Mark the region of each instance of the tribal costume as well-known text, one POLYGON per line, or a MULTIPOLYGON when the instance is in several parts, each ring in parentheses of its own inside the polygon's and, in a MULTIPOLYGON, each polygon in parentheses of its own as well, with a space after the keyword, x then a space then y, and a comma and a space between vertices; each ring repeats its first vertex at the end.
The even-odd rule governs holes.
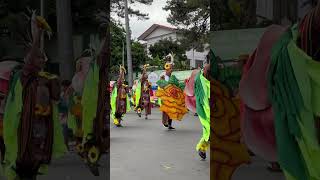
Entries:
POLYGON ((110 46, 110 38, 109 40, 110 33, 108 29, 102 40, 101 45, 100 51, 98 55, 93 55, 91 64, 85 80, 83 91, 81 98, 82 114, 82 123, 83 137, 82 144, 78 148, 78 152, 91 171, 95 176, 99 176, 98 162, 102 155, 108 152, 109 146, 109 130, 108 107, 107 103, 108 103, 109 92, 107 88, 108 83, 107 78, 108 77, 107 66, 110 56, 108 49, 110 46))
POLYGON ((11 180, 16 178, 27 179, 35 179, 38 174, 44 172, 52 159, 62 155, 66 150, 63 140, 62 131, 59 120, 56 102, 59 100, 60 92, 59 82, 56 76, 42 71, 44 67, 46 59, 45 55, 39 48, 42 29, 50 31, 50 27, 42 17, 36 17, 34 13, 31 19, 32 27, 33 44, 28 54, 25 59, 25 63, 20 71, 16 72, 10 80, 9 94, 7 100, 4 115, 3 133, 6 150, 4 165, 6 176, 11 180))
POLYGON ((123 116, 131 109, 130 105, 130 101, 128 95, 128 90, 127 85, 124 84, 125 76, 125 72, 126 72, 123 66, 120 65, 120 70, 119 77, 117 81, 114 85, 111 97, 111 108, 112 110, 111 115, 114 123, 117 127, 121 127, 122 126, 121 124, 123 116))
MULTIPOLYGON (((77 151, 80 151, 81 145, 83 137, 83 132, 82 123, 83 115, 82 113, 83 107, 81 103, 84 85, 86 79, 91 65, 92 63, 92 58, 90 57, 82 57, 77 61, 76 66, 76 72, 72 80, 72 88, 73 92, 69 98, 71 103, 70 104, 70 105, 67 123, 68 123, 68 127, 72 129, 73 131, 73 135, 75 136, 76 140, 77 147, 77 151)), ((91 54, 93 53, 92 51, 91 54)))
POLYGON ((21 64, 20 62, 12 61, 9 60, 7 61, 0 62, 0 99, 0 142, 1 162, 5 161, 4 160, 5 150, 5 146, 3 138, 3 120, 5 109, 6 102, 7 96, 9 92, 9 84, 13 74, 18 70, 20 70, 22 65, 21 64))
POLYGON ((320 29, 320 3, 318 6, 307 14, 301 23, 290 28, 281 36, 279 41, 274 45, 271 54, 271 63, 268 74, 268 91, 273 106, 275 119, 274 123, 277 148, 277 154, 281 168, 282 168, 288 180, 316 180, 320 179, 320 153, 319 136, 320 98, 319 94, 320 90, 320 63, 319 65, 320 57, 319 53, 320 45, 319 37, 320 29))
POLYGON ((135 108, 140 118, 142 110, 145 110, 145 119, 148 119, 148 115, 152 114, 151 113, 151 107, 152 109, 150 93, 151 89, 151 84, 149 83, 147 74, 146 69, 148 65, 144 65, 143 72, 141 78, 142 79, 138 82, 137 87, 135 90, 135 98, 136 105, 135 103, 135 108))
POLYGON ((165 80, 159 80, 157 83, 159 87, 159 88, 156 93, 156 97, 161 98, 161 105, 159 110, 163 112, 162 121, 162 122, 164 126, 169 128, 170 129, 174 129, 172 126, 172 120, 176 120, 181 121, 183 117, 187 112, 188 111, 186 107, 185 106, 185 96, 183 92, 184 86, 181 82, 180 84, 178 80, 175 75, 171 75, 172 71, 172 66, 174 66, 170 63, 166 63, 165 66, 166 73, 165 76, 165 80))
POLYGON ((300 24, 287 29, 275 26, 271 26, 264 35, 256 51, 247 64, 242 82, 240 85, 240 92, 244 103, 252 109, 245 107, 243 131, 244 131, 246 143, 259 155, 269 160, 278 160, 282 170, 288 180, 316 180, 320 179, 320 153, 319 136, 320 98, 319 94, 320 90, 320 81, 319 76, 320 70, 319 57, 320 8, 320 4, 319 6, 308 13, 300 24), (247 78, 252 80, 247 82, 247 78), (253 60, 260 60, 256 62, 253 60), (252 94, 249 92, 256 92, 252 94))

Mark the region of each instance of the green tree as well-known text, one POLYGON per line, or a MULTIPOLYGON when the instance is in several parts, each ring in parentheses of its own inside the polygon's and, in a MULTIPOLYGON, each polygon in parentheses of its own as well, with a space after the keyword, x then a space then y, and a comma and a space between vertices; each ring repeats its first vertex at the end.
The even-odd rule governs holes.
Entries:
POLYGON ((186 54, 185 56, 186 49, 178 42, 171 39, 164 39, 159 41, 153 45, 149 47, 149 51, 152 57, 154 57, 154 58, 150 63, 151 65, 155 65, 158 66, 161 61, 158 60, 158 58, 163 59, 170 53, 176 54, 175 55, 175 68, 178 69, 187 69, 189 68, 188 64, 188 60, 186 54))
MULTIPOLYGON (((111 8, 112 12, 117 14, 120 17, 124 18, 124 0, 111 0, 111 8)), ((129 15, 134 16, 136 16, 141 19, 148 19, 148 14, 143 13, 138 10, 134 9, 133 9, 130 7, 128 7, 129 15)), ((128 0, 131 4, 135 4, 139 3, 140 4, 151 5, 153 1, 154 0, 128 0)))
POLYGON ((144 45, 137 41, 133 41, 132 44, 132 55, 133 67, 133 71, 140 71, 141 69, 141 65, 146 64, 149 60, 150 59, 147 55, 145 51, 145 49, 144 45))
POLYGON ((209 0, 189 0, 185 1, 175 0, 167 0, 167 4, 163 9, 170 12, 168 19, 167 17, 168 22, 175 26, 177 26, 182 34, 183 39, 180 39, 181 44, 185 45, 185 48, 189 49, 193 48, 199 51, 204 51, 204 46, 208 41, 207 36, 209 32, 210 20, 210 4, 209 0))

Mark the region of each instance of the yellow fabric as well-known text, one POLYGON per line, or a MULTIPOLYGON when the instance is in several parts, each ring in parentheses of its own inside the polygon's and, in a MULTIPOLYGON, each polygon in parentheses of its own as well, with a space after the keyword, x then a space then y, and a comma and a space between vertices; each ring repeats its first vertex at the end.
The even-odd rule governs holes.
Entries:
POLYGON ((161 102, 160 111, 162 111, 166 113, 170 118, 170 119, 177 120, 181 121, 183 117, 188 111, 185 104, 185 97, 184 93, 181 89, 171 83, 164 88, 159 88, 156 93, 157 97, 161 98, 161 102))
POLYGON ((213 80, 212 84, 210 84, 214 86, 210 89, 213 94, 214 100, 214 104, 213 111, 216 113, 211 113, 211 118, 213 118, 213 121, 211 121, 211 130, 215 133, 210 133, 213 140, 211 143, 211 151, 214 155, 210 156, 211 158, 211 164, 214 168, 211 168, 211 175, 217 178, 214 180, 230 180, 235 170, 241 165, 250 161, 250 157, 247 149, 245 145, 239 142, 241 138, 240 125, 240 116, 239 109, 240 103, 239 99, 232 98, 226 87, 217 81, 213 80))

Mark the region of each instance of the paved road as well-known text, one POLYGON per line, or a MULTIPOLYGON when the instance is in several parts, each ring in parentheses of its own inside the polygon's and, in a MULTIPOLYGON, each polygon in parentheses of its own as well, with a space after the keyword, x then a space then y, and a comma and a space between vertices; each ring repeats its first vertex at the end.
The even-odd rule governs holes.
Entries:
POLYGON ((268 166, 267 162, 264 161, 256 157, 253 157, 252 160, 252 164, 246 165, 241 166, 235 173, 232 180, 285 180, 285 179, 282 173, 272 172, 274 173, 269 172, 266 168, 268 166))
POLYGON ((209 161, 201 161, 195 151, 195 146, 199 139, 201 134, 201 126, 198 119, 191 115, 186 116, 182 122, 174 122, 173 126, 176 127, 176 131, 169 131, 165 128, 163 126, 160 119, 161 115, 159 111, 153 109, 151 117, 147 120, 140 118, 134 113, 127 114, 123 121, 124 128, 118 128, 111 126, 111 180, 146 180, 150 179, 155 180, 209 180, 209 161))
MULTIPOLYGON (((111 180, 141 180, 145 179, 160 180, 209 180, 209 161, 201 161, 195 151, 195 146, 199 139, 201 134, 201 126, 198 120, 191 114, 186 116, 182 122, 174 122, 174 126, 178 129, 174 131, 169 131, 162 126, 160 119, 161 115, 158 110, 153 109, 153 113, 149 120, 144 120, 144 118, 139 118, 135 113, 128 113, 125 118, 123 124, 124 128, 115 128, 111 125, 111 170, 111 180)), ((47 175, 39 177, 39 180, 105 180, 107 176, 106 172, 109 167, 105 157, 101 160, 101 177, 94 177, 75 154, 67 154, 61 159, 54 161, 47 175)), ((284 180, 282 174, 276 173, 271 173, 266 170, 267 163, 255 157, 252 164, 243 166, 236 171, 232 180, 284 180)), ((0 180, 4 179, 0 174, 0 180)))
MULTIPOLYGON (((108 157, 104 156, 101 160, 100 177, 96 177, 91 174, 90 172, 78 157, 77 155, 73 154, 67 154, 61 159, 60 159, 53 161, 53 163, 49 168, 48 174, 41 176, 38 177, 38 180, 106 180, 107 178, 107 169, 109 169, 108 162, 107 164, 106 158, 108 157)), ((0 180, 4 180, 5 178, 4 177, 0 175, 0 180)), ((2 171, 0 171, 1 175, 2 171)))

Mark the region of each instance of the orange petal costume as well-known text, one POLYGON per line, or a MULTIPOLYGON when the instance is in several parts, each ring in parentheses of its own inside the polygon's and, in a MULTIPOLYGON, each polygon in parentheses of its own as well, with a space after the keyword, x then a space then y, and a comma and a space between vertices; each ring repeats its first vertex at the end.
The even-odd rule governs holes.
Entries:
POLYGON ((163 88, 164 89, 160 88, 156 93, 156 96, 160 98, 162 102, 161 106, 160 107, 160 111, 164 112, 168 115, 170 119, 177 120, 181 121, 183 117, 188 111, 185 104, 185 96, 183 90, 173 84, 168 84, 168 85, 163 88))

